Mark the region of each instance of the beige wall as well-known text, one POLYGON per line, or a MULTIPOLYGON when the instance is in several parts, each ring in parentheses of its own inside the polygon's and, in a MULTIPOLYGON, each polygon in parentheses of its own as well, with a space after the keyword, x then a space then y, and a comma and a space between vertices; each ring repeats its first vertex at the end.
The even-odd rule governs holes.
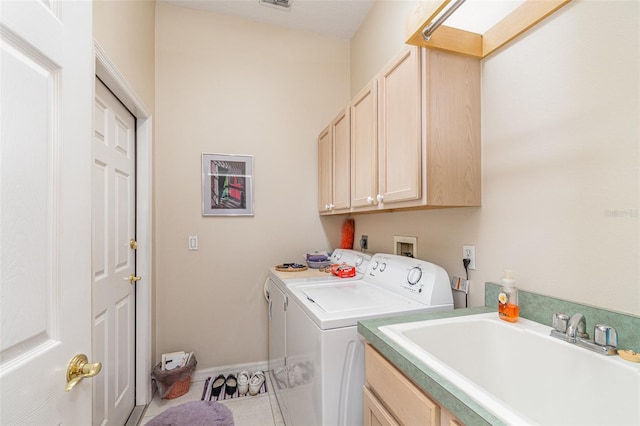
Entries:
POLYGON ((301 261, 307 250, 330 248, 330 240, 339 241, 339 220, 321 221, 317 213, 317 135, 349 99, 349 42, 159 3, 157 7, 156 33, 156 279, 157 353, 183 349, 195 351, 201 368, 267 361, 267 306, 262 290, 267 268, 286 261, 301 261), (201 157, 203 153, 252 154, 255 158, 255 217, 201 217, 201 157), (199 251, 187 251, 188 235, 198 235, 199 251))
POLYGON ((405 45, 405 19, 417 5, 418 1, 392 0, 380 0, 375 2, 367 16, 351 39, 351 53, 350 62, 351 66, 350 83, 350 98, 354 97, 386 64, 405 45))
MULTIPOLYGON (((499 281, 503 268, 514 268, 518 285, 523 289, 640 315, 640 232, 639 228, 640 166, 639 9, 638 2, 581 1, 571 3, 532 31, 482 62, 482 91, 483 207, 473 208, 404 212, 356 216, 356 234, 368 234, 371 252, 393 250, 393 235, 418 236, 419 257, 439 263, 453 275, 463 275, 461 256, 463 243, 476 245, 477 270, 469 272, 472 283, 470 305, 483 305, 484 281, 499 281)), ((379 2, 352 41, 352 51, 358 50, 362 57, 356 64, 352 53, 352 90, 370 77, 394 54, 378 42, 387 28, 393 29, 388 38, 396 37, 400 23, 386 25, 386 16, 375 12, 378 8, 407 7, 401 2, 379 2)))
POLYGON ((94 38, 106 52, 136 93, 143 101, 148 109, 153 112, 155 101, 155 61, 154 57, 155 47, 155 0, 94 0, 93 4, 94 16, 93 22, 94 38))

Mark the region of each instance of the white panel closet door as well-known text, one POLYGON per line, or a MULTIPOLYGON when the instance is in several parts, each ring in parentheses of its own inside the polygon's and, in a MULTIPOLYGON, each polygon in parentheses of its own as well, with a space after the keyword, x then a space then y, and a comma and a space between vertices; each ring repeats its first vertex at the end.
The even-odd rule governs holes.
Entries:
POLYGON ((135 399, 135 280, 130 280, 135 274, 135 252, 129 241, 135 240, 135 118, 100 81, 96 79, 95 90, 93 156, 93 286, 93 355, 103 360, 104 374, 94 380, 93 425, 124 425, 134 407, 135 399))
POLYGON ((93 73, 92 2, 24 1, 3 1, 0 6, 0 302, 0 425, 91 424, 91 379, 83 379, 66 393, 68 363, 76 354, 85 353, 90 362, 98 362, 91 354, 91 147, 93 73))

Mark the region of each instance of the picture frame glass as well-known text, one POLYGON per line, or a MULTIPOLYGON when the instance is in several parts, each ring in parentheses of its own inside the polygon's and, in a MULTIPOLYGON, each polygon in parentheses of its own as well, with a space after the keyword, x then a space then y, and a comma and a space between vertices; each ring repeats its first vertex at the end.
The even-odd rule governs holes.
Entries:
POLYGON ((202 153, 202 216, 254 216, 253 195, 253 156, 247 155, 215 154, 202 153))

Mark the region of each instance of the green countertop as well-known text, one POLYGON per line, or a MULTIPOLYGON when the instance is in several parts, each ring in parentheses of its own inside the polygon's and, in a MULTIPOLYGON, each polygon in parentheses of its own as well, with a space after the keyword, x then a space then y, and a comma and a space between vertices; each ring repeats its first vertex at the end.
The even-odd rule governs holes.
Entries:
POLYGON ((358 322, 358 332, 377 350, 382 354, 415 383, 465 424, 472 425, 504 425, 504 423, 468 396, 466 392, 453 384, 430 368, 423 362, 399 346, 377 329, 385 325, 478 314, 497 311, 483 306, 474 308, 462 309, 421 314, 405 315, 396 317, 366 320, 358 322))
MULTIPOLYGON (((489 424, 494 425, 504 425, 504 423, 476 402, 462 389, 454 385, 380 332, 378 328, 384 325, 495 312, 496 308, 480 307, 411 315, 404 315, 388 318, 366 320, 358 322, 358 332, 401 371, 463 422, 469 425, 489 424)), ((554 312, 563 312, 570 316, 576 313, 583 313, 587 320, 587 330, 591 329, 596 324, 606 324, 615 328, 618 336, 618 347, 622 349, 630 349, 640 352, 640 317, 632 314, 622 313, 526 291, 519 290, 520 317, 550 326, 554 312)), ((497 306, 499 285, 486 282, 485 287, 485 306, 497 306)))

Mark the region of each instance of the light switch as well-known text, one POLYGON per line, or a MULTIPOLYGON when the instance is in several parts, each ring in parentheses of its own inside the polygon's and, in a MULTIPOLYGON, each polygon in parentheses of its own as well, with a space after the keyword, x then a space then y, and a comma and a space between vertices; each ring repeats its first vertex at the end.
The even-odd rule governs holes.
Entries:
POLYGON ((189 236, 188 239, 188 249, 189 251, 193 251, 198 250, 198 237, 196 236, 189 236))

